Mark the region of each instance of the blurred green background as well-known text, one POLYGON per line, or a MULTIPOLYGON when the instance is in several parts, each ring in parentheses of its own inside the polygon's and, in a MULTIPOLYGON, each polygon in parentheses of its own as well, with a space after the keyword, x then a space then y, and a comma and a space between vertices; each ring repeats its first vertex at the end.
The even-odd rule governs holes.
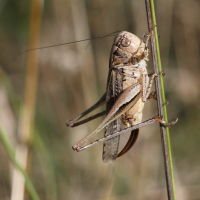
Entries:
MULTIPOLYGON (((18 1, 0 0, 0 101, 0 124, 14 146, 22 148, 29 148, 27 162, 28 172, 41 199, 56 200, 72 199, 77 200, 102 199, 111 200, 134 199, 138 200, 149 199, 167 199, 167 195, 160 135, 158 124, 141 129, 139 137, 135 145, 127 154, 120 158, 112 165, 105 165, 102 160, 102 144, 79 153, 72 151, 71 146, 93 130, 100 123, 103 118, 95 120, 79 127, 73 128, 66 127, 65 122, 83 111, 97 101, 105 91, 108 71, 110 51, 114 37, 110 37, 35 51, 28 58, 28 53, 20 55, 19 54, 30 47, 41 47, 101 36, 117 31, 125 30, 133 33, 141 38, 144 33, 148 33, 145 2, 137 0, 57 0, 39 1, 41 6, 35 9, 35 13, 32 17, 34 23, 30 24, 30 14, 33 7, 30 1, 22 0, 18 1), (27 66, 35 63, 39 70, 34 73, 38 76, 32 77, 34 72, 30 71, 27 76, 27 66), (28 140, 20 133, 27 124, 31 126, 26 129, 32 133, 28 140), (32 105, 31 111, 26 107, 26 103, 32 105), (41 25, 37 26, 34 18, 39 20, 41 25), (31 56, 38 58, 38 62, 31 60, 31 56), (32 114, 29 122, 29 110, 32 114), (36 90, 30 89, 35 84, 36 90), (40 34, 37 42, 36 34, 40 34), (41 10, 42 17, 38 17, 41 10), (26 95, 28 100, 24 101, 26 95)), ((161 0, 155 2, 158 32, 161 36, 160 43, 162 66, 166 73, 164 80, 166 93, 169 122, 178 116, 180 121, 170 129, 172 152, 175 175, 176 199, 187 200, 200 200, 200 194, 200 108, 199 103, 200 93, 199 89, 200 81, 200 36, 200 2, 196 0, 161 0)), ((5 200, 10 199, 13 189, 13 169, 6 151, 0 142, 0 199, 5 200)), ((145 104, 143 120, 157 115, 156 101, 150 100, 145 104)), ((123 135, 121 139, 121 148, 126 143, 128 136, 123 135)), ((152 61, 148 61, 148 73, 153 72, 152 61)), ((95 139, 104 136, 102 131, 95 139)), ((15 200, 21 200, 16 195, 15 200)), ((29 199, 27 194, 24 199, 29 199)), ((97 112, 105 110, 101 108, 97 112)))

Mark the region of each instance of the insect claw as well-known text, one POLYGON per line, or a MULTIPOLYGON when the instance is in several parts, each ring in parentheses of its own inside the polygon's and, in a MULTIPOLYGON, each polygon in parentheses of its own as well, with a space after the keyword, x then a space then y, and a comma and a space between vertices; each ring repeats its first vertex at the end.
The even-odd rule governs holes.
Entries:
POLYGON ((155 30, 153 29, 158 25, 153 25, 150 30, 151 31, 155 30))
POLYGON ((76 144, 72 146, 72 148, 74 151, 78 151, 79 148, 76 144))
POLYGON ((162 71, 158 73, 158 75, 162 75, 165 76, 165 73, 164 68, 162 71))
POLYGON ((82 148, 78 147, 74 147, 73 145, 72 149, 77 152, 78 152, 82 151, 80 149, 82 148))
POLYGON ((79 152, 81 151, 79 146, 78 148, 77 146, 76 151, 79 152))
POLYGON ((74 118, 70 120, 67 121, 66 124, 68 127, 73 127, 75 122, 77 121, 79 117, 75 117, 77 118, 74 118))
POLYGON ((162 105, 168 105, 169 103, 170 102, 166 99, 165 98, 165 103, 162 105))
POLYGON ((74 125, 69 122, 66 122, 66 124, 68 127, 72 127, 74 125))
POLYGON ((145 38, 149 36, 147 35, 149 34, 145 33, 143 34, 141 39, 143 40, 145 38))
POLYGON ((152 74, 156 77, 157 77, 161 75, 165 76, 165 71, 163 70, 157 74, 152 74))
POLYGON ((151 73, 149 73, 148 76, 150 77, 155 73, 153 72, 151 73))
POLYGON ((168 123, 161 119, 163 118, 161 117, 156 116, 158 117, 156 118, 157 120, 158 121, 163 125, 168 127, 174 125, 176 122, 177 124, 178 118, 177 116, 176 119, 170 123, 168 123))
POLYGON ((157 100, 157 95, 156 91, 154 91, 150 93, 148 97, 148 99, 152 99, 152 98, 156 100, 157 100))

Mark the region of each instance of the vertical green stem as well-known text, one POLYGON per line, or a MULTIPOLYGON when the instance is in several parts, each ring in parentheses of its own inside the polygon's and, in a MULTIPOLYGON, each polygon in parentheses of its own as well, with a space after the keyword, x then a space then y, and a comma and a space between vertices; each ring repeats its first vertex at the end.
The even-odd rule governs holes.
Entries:
MULTIPOLYGON (((157 29, 156 24, 156 19, 154 6, 154 2, 155 1, 151 0, 150 1, 152 16, 152 20, 154 27, 155 25, 154 31, 156 47, 157 59, 158 65, 158 69, 160 73, 162 70, 160 54, 159 45, 157 29)), ((171 147, 170 142, 169 129, 170 128, 166 127, 166 135, 168 151, 169 162, 171 174, 171 181, 173 197, 174 200, 176 199, 175 194, 175 186, 174 182, 173 165, 172 160, 171 147)), ((167 123, 168 122, 167 115, 166 103, 165 96, 164 87, 163 78, 164 77, 160 76, 160 82, 161 94, 163 105, 164 119, 167 123)))
MULTIPOLYGON (((152 13, 152 17, 153 25, 155 26, 154 31, 155 39, 156 47, 157 59, 159 72, 163 71, 162 70, 161 61, 160 54, 159 45, 158 36, 156 22, 155 12, 153 0, 150 0, 152 13)), ((163 78, 164 77, 160 76, 161 92, 162 97, 162 101, 165 102, 165 96, 164 87, 163 78)), ((164 114, 164 118, 167 123, 168 121, 167 114, 166 105, 164 102, 163 106, 164 114)))

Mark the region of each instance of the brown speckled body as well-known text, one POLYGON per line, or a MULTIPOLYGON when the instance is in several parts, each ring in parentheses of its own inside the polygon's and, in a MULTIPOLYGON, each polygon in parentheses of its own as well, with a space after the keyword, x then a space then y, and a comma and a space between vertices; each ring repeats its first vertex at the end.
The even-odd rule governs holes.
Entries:
MULTIPOLYGON (((145 47, 145 43, 136 36, 131 33, 123 31, 116 36, 111 52, 108 78, 107 85, 107 98, 106 96, 107 105, 106 110, 107 114, 112 110, 114 110, 113 106, 115 103, 120 105, 120 112, 119 116, 115 116, 116 119, 107 125, 106 126, 105 136, 109 135, 113 133, 122 129, 122 123, 128 127, 136 125, 142 121, 142 112, 144 105, 142 98, 142 90, 144 87, 146 91, 149 81, 147 73, 145 60, 148 60, 148 52, 149 50, 145 47), (128 89, 129 88, 133 89, 131 91, 136 93, 136 96, 134 100, 129 98, 130 95, 128 89), (122 113, 126 105, 130 107, 127 112, 122 113), (121 102, 117 102, 117 99, 120 97, 121 102), (123 98, 119 96, 123 93, 123 98), (129 104, 130 100, 133 103, 129 104)), ((120 135, 114 138, 104 142, 103 153, 103 159, 106 164, 112 163, 116 158, 118 154, 118 150, 120 135)), ((109 116, 105 117, 109 119, 109 116)), ((138 129, 137 132, 138 135, 138 129)))

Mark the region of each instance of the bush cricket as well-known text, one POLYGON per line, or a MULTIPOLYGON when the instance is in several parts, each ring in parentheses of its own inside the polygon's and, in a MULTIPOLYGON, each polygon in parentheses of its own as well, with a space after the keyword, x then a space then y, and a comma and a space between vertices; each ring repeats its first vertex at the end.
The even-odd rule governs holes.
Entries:
POLYGON ((103 142, 103 161, 107 164, 112 163, 116 158, 121 156, 127 152, 134 144, 137 139, 139 132, 139 128, 159 121, 163 126, 170 126, 176 123, 177 119, 171 123, 167 123, 159 117, 154 117, 142 123, 142 112, 145 101, 153 96, 150 93, 154 78, 162 74, 152 74, 149 78, 146 67, 146 62, 148 59, 149 50, 147 46, 151 35, 151 31, 148 36, 146 42, 131 33, 123 31, 116 36, 111 50, 107 83, 106 92, 100 99, 100 100, 87 110, 71 120, 67 121, 67 126, 74 127, 87 122, 105 114, 107 114, 105 118, 94 131, 72 146, 73 150, 80 151, 92 146, 100 142, 103 142), (120 153, 118 155, 118 150, 120 135, 127 132, 130 132, 130 137, 127 143, 120 153), (81 118, 105 103, 106 103, 106 111, 97 114, 84 120, 79 121, 81 118), (85 146, 82 145, 94 136, 105 127, 105 137, 85 146))

